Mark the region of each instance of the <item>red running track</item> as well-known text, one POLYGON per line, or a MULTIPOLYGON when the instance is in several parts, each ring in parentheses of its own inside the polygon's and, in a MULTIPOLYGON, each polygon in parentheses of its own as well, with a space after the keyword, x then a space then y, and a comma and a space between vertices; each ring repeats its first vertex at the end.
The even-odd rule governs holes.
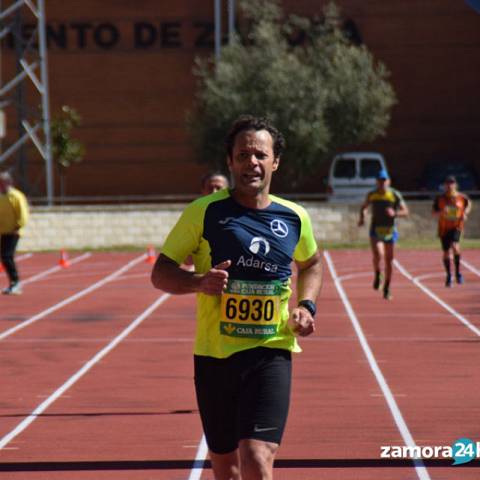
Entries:
MULTIPOLYGON (((165 297, 149 285, 150 266, 141 259, 114 278, 110 277, 139 255, 96 253, 72 266, 26 284, 22 297, 0 297, 0 480, 75 479, 213 479, 210 468, 191 470, 202 434, 193 392, 191 352, 195 326, 194 296, 165 297), (37 320, 18 330, 11 330, 38 316, 37 320), (151 312, 147 309, 159 299, 161 303, 151 312)), ((328 254, 338 277, 335 283, 326 264, 317 335, 302 341, 304 352, 295 357, 293 397, 289 421, 275 471, 275 479, 393 479, 472 479, 480 477, 478 462, 453 467, 437 462, 415 469, 411 462, 398 463, 380 460, 380 445, 404 445, 406 431, 417 445, 447 446, 463 436, 480 442, 478 370, 480 312, 478 294, 480 287, 478 251, 465 252, 464 258, 473 271, 464 268, 466 285, 445 289, 438 252, 399 251, 398 260, 403 272, 420 279, 421 285, 473 326, 473 330, 396 269, 393 285, 394 300, 387 302, 371 289, 370 254, 364 251, 335 251, 328 254), (393 399, 390 406, 365 354, 365 342, 393 399), (365 338, 363 347, 353 325, 352 312, 365 338), (394 419, 392 408, 400 413, 402 422, 394 419), (345 307, 345 299, 351 308, 350 316, 345 307)), ((20 263, 23 278, 34 278, 57 264, 54 254, 36 254, 20 263)))

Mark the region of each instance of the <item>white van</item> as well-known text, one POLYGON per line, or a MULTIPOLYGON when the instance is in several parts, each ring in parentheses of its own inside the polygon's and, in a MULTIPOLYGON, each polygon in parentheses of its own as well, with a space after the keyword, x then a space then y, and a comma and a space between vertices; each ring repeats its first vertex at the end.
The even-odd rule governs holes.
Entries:
POLYGON ((328 194, 328 201, 335 202, 357 202, 363 200, 367 192, 375 188, 376 184, 376 177, 379 171, 383 169, 388 171, 386 165, 384 157, 380 153, 374 152, 348 152, 335 156, 330 167, 327 190, 328 194))

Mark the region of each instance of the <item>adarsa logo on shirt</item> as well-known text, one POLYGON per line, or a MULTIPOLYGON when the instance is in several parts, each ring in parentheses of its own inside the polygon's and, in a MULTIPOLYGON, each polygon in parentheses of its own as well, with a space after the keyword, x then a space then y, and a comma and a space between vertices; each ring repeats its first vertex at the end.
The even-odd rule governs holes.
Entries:
POLYGON ((241 266, 245 268, 252 268, 262 270, 269 272, 277 272, 278 268, 278 265, 268 262, 263 261, 256 259, 252 256, 245 258, 242 254, 239 258, 235 266, 241 266))
MULTIPOLYGON (((246 258, 242 255, 238 260, 236 265, 244 267, 257 269, 264 270, 268 272, 276 272, 278 269, 278 265, 260 260, 256 259, 252 256, 246 258)), ((270 251, 270 243, 264 237, 258 236, 252 238, 250 244, 249 249, 253 254, 258 254, 262 248, 266 256, 270 251)))

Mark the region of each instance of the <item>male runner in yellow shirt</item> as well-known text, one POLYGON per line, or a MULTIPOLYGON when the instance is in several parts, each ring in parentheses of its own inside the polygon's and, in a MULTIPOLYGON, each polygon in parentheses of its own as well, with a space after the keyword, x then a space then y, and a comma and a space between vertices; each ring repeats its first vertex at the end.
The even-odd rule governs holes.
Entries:
POLYGON ((195 383, 198 404, 216 480, 272 478, 274 458, 282 437, 289 406, 291 367, 291 353, 300 351, 295 335, 307 336, 314 331, 315 303, 321 287, 321 258, 312 231, 310 219, 303 207, 269 194, 272 175, 278 168, 284 145, 282 134, 265 119, 243 116, 235 122, 227 138, 227 164, 234 181, 234 188, 221 190, 190 203, 169 235, 152 272, 152 281, 155 287, 174 294, 197 292, 197 332, 194 351, 195 383), (291 264, 294 259, 298 268, 297 290, 299 302, 289 314, 291 264), (193 257, 196 272, 183 271, 179 266, 190 253, 193 257))
POLYGON ((4 294, 21 294, 21 287, 19 281, 19 277, 14 258, 17 246, 22 230, 28 219, 29 213, 28 204, 25 195, 20 191, 14 188, 12 178, 9 173, 5 172, 0 173, 0 245, 1 261, 9 278, 9 286, 1 291, 4 294))
POLYGON ((394 246, 398 239, 398 232, 396 226, 396 217, 407 217, 409 212, 401 194, 390 186, 390 178, 386 170, 380 170, 377 175, 377 188, 369 192, 366 197, 364 202, 360 208, 360 213, 358 225, 363 226, 366 212, 371 206, 372 214, 369 235, 373 261, 374 277, 373 288, 378 291, 381 286, 381 273, 380 269, 382 258, 384 262, 385 277, 383 285, 383 297, 387 300, 392 299, 390 287, 393 268, 392 268, 394 256, 394 246))

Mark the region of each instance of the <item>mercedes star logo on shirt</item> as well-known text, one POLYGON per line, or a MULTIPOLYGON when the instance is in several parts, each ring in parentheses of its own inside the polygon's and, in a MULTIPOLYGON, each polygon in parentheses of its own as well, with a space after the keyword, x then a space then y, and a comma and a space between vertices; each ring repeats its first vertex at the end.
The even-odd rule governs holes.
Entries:
POLYGON ((285 238, 288 234, 288 228, 285 222, 282 221, 278 219, 275 219, 271 221, 270 226, 272 233, 278 237, 283 238, 285 238))

